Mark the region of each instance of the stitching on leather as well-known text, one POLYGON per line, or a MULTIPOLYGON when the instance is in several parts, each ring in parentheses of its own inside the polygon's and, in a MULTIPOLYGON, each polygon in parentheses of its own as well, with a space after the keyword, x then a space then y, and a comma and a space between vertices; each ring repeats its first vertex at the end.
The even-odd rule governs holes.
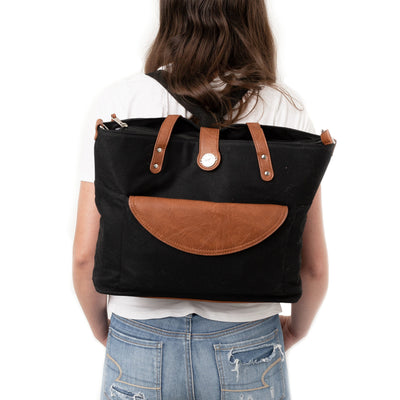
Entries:
POLYGON ((269 181, 273 178, 274 174, 272 163, 267 141, 264 135, 264 133, 261 127, 258 123, 247 123, 249 129, 255 146, 259 166, 261 175, 263 180, 269 181), (270 175, 266 177, 263 173, 264 165, 265 163, 265 168, 270 171, 270 175), (258 156, 265 153, 266 153, 267 159, 262 159, 258 156))
POLYGON ((206 170, 204 171, 209 171, 213 170, 218 167, 221 157, 218 147, 219 147, 219 130, 217 129, 218 132, 214 134, 212 130, 216 128, 209 128, 203 127, 200 129, 199 142, 199 152, 197 158, 197 163, 201 169, 206 170), (211 145, 216 153, 217 160, 212 166, 208 167, 202 165, 200 161, 202 156, 208 151, 204 143, 206 143, 209 137, 215 141, 211 145))
POLYGON ((180 115, 168 115, 164 121, 164 122, 160 128, 153 150, 153 154, 151 164, 151 170, 154 171, 160 172, 162 168, 165 153, 169 140, 172 130, 176 122, 180 115), (165 150, 160 153, 157 152, 157 147, 161 147, 165 150), (153 166, 155 162, 159 164, 159 169, 155 169, 153 166), (162 129, 162 132, 166 132, 168 133, 159 135, 162 129))
POLYGON ((219 136, 220 132, 219 130, 215 133, 214 138, 215 142, 214 146, 216 153, 217 160, 215 165, 212 166, 213 170, 214 169, 219 165, 221 157, 220 155, 219 148, 219 136))
POLYGON ((259 237, 253 240, 240 245, 220 250, 205 250, 188 246, 181 245, 181 244, 173 240, 168 239, 164 236, 154 231, 154 229, 147 223, 143 214, 137 207, 134 203, 134 196, 129 196, 129 206, 133 214, 146 229, 155 236, 162 241, 168 244, 170 244, 184 251, 191 250, 211 255, 216 254, 226 254, 232 252, 239 251, 255 245, 259 243, 268 237, 278 229, 283 223, 286 218, 288 211, 287 206, 281 209, 277 219, 276 223, 270 226, 268 230, 263 232, 262 236, 259 237))
MULTIPOLYGON (((187 246, 183 246, 179 243, 175 241, 168 239, 158 233, 157 234, 153 233, 151 229, 149 224, 144 220, 143 215, 139 210, 133 203, 135 203, 130 199, 133 197, 130 197, 129 202, 130 208, 132 212, 136 217, 140 216, 140 221, 149 231, 160 239, 172 244, 181 249, 185 249, 192 250, 201 251, 208 254, 215 254, 217 251, 220 255, 222 250, 209 250, 209 251, 187 246)), ((277 222, 271 226, 269 230, 263 233, 263 236, 257 238, 252 241, 245 243, 241 245, 223 249, 222 254, 231 251, 239 251, 257 244, 272 234, 285 220, 280 220, 286 212, 286 209, 282 209, 279 215, 277 222)))

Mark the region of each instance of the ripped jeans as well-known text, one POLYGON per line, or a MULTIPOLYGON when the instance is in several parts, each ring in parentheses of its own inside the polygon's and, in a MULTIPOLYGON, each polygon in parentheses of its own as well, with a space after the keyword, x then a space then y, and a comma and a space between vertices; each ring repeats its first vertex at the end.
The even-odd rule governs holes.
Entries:
POLYGON ((171 317, 143 320, 127 319, 112 313, 108 335, 104 365, 101 393, 101 400, 264 400, 290 400, 287 365, 279 314, 259 320, 247 322, 224 322, 207 319, 193 313, 182 317, 171 317))

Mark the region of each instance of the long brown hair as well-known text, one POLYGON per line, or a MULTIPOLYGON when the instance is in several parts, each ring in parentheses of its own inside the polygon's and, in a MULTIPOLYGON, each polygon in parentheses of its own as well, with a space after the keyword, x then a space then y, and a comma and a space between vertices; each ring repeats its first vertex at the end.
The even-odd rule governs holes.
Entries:
MULTIPOLYGON (((273 34, 269 23, 265 0, 160 0, 159 30, 154 41, 146 54, 145 73, 152 72, 163 66, 168 66, 167 84, 171 91, 177 94, 194 98, 209 112, 215 116, 226 107, 227 119, 214 125, 221 128, 235 123, 241 116, 251 96, 256 96, 256 102, 250 113, 255 107, 260 98, 259 93, 264 85, 272 86, 290 98, 291 103, 295 106, 290 95, 277 84, 276 46, 273 34), (230 95, 234 87, 250 89, 233 110, 230 95), (216 90, 210 82, 218 76, 226 85, 223 90, 216 90)), ((198 123, 197 117, 190 118, 198 123)))

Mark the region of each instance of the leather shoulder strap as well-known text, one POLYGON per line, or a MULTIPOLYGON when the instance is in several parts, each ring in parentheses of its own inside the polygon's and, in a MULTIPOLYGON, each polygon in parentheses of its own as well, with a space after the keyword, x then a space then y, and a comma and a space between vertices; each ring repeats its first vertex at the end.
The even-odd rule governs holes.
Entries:
MULTIPOLYGON (((150 72, 146 74, 159 82, 180 104, 186 109, 200 120, 201 126, 211 126, 215 121, 212 115, 208 112, 200 105, 198 101, 191 97, 178 95, 170 91, 167 85, 166 77, 167 71, 163 70, 155 70, 157 71, 150 72)), ((233 106, 247 93, 247 89, 238 88, 232 90, 232 96, 234 101, 233 106)), ((218 121, 223 121, 223 116, 227 113, 227 109, 225 108, 217 115, 218 121)))

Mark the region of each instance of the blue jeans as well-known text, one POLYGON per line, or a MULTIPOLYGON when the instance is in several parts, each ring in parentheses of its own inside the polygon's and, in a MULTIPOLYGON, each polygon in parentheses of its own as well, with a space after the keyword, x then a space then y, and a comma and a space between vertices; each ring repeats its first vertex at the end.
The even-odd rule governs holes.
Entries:
POLYGON ((262 400, 290 400, 287 366, 279 314, 255 321, 245 322, 224 322, 207 319, 195 314, 189 314, 185 316, 142 320, 128 319, 112 313, 109 330, 104 365, 101 395, 101 400, 262 400))

